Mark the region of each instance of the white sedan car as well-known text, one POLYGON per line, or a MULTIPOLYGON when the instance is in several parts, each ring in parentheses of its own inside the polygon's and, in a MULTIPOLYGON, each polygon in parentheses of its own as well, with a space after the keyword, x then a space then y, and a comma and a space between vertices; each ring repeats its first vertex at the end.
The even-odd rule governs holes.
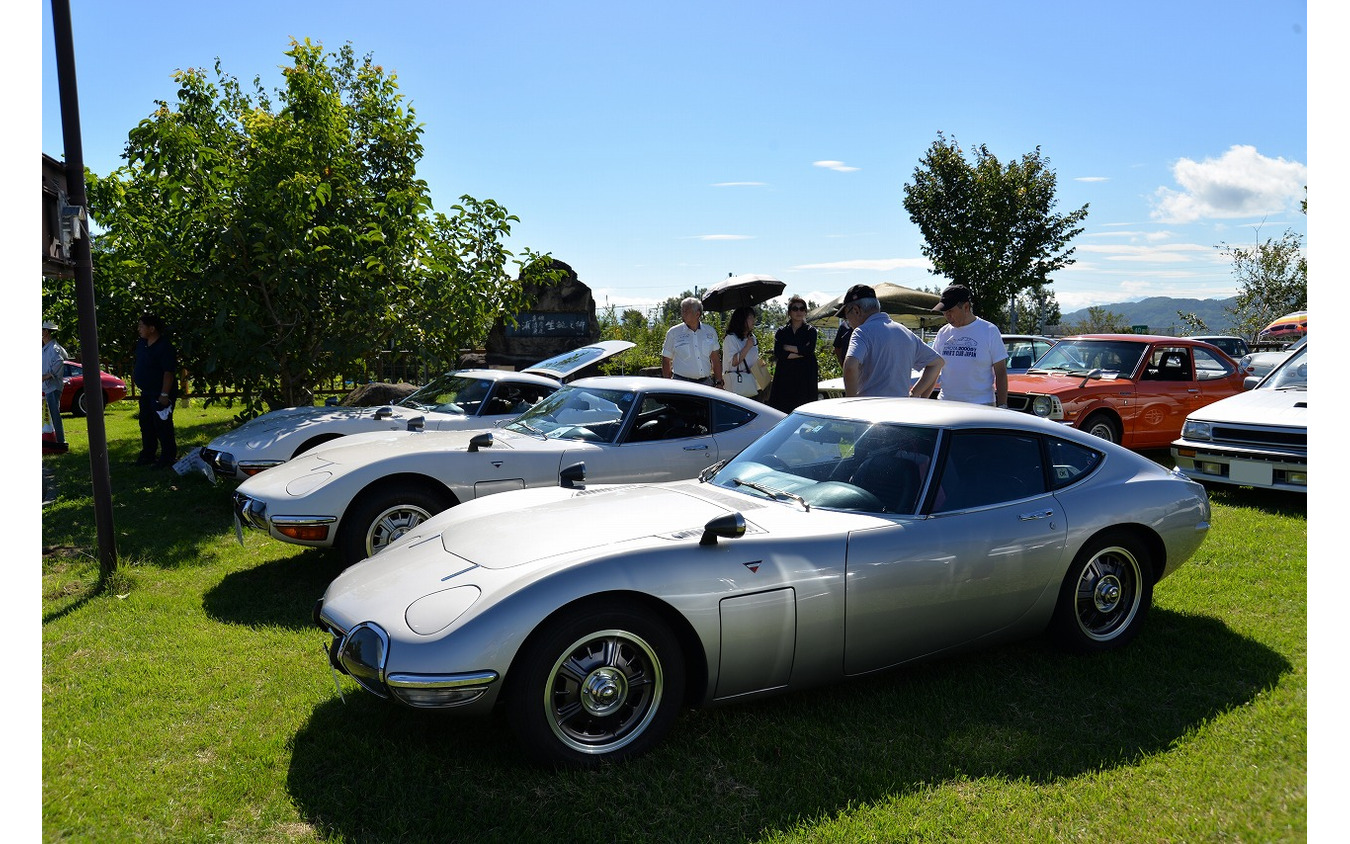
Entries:
POLYGON ((1250 390, 1213 403, 1191 413, 1185 421, 1181 437, 1172 443, 1171 453, 1179 470, 1197 481, 1241 485, 1303 493, 1307 492, 1307 446, 1308 402, 1307 349, 1306 342, 1250 390))
POLYGON ((314 547, 338 547, 347 565, 371 556, 431 516, 457 504, 499 492, 585 480, 596 483, 655 482, 693 478, 710 465, 734 456, 785 416, 781 412, 753 400, 696 383, 635 376, 584 378, 555 392, 515 420, 492 432, 396 432, 360 434, 323 444, 282 465, 245 480, 233 495, 237 526, 258 528, 281 540, 314 547))
POLYGON ((246 478, 298 456, 323 443, 343 436, 376 431, 406 430, 418 427, 434 431, 482 430, 496 427, 500 422, 514 418, 585 369, 636 345, 630 341, 610 340, 588 345, 550 358, 519 372, 488 369, 457 370, 444 374, 396 404, 375 408, 307 407, 287 408, 264 414, 212 440, 200 454, 217 475, 236 479, 246 478))

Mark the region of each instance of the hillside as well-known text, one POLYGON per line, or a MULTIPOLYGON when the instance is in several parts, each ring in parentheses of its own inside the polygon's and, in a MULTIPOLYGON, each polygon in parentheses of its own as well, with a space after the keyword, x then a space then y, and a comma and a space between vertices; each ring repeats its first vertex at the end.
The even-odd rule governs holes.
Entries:
MULTIPOLYGON (((1177 315, 1178 311, 1195 314, 1205 321, 1211 334, 1234 334, 1230 316, 1225 309, 1235 306, 1235 297, 1223 299, 1205 299, 1158 297, 1151 297, 1135 302, 1125 302, 1099 306, 1108 311, 1123 315, 1128 325, 1147 325, 1149 333, 1164 334, 1189 333, 1177 315)), ((1086 318, 1088 312, 1086 308, 1076 311, 1063 313, 1061 324, 1070 324, 1086 318)))

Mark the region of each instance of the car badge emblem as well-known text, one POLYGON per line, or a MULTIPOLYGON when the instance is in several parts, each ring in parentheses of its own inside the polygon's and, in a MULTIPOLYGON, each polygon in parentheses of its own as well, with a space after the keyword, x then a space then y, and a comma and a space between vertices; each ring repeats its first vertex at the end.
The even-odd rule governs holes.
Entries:
POLYGON ((758 569, 763 561, 761 559, 756 561, 743 563, 743 565, 753 573, 757 573, 758 569))

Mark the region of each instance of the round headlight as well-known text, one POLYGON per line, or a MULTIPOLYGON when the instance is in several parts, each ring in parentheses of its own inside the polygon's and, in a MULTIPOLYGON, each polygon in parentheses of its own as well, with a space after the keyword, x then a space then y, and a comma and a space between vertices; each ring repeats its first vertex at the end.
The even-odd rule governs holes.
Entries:
POLYGON ((1049 417, 1053 411, 1054 407, 1053 399, 1049 396, 1036 396, 1032 401, 1031 407, 1034 414, 1040 417, 1049 417))
POLYGON ((339 661, 348 674, 369 691, 381 697, 385 697, 384 674, 388 650, 388 637, 379 626, 369 623, 358 624, 344 639, 339 646, 339 661))

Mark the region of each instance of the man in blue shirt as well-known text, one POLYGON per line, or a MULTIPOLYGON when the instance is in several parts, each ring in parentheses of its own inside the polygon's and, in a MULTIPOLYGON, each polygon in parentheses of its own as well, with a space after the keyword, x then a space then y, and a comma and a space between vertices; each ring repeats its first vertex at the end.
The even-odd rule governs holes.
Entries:
POLYGON ((848 322, 852 330, 843 368, 846 396, 862 396, 929 397, 936 383, 945 361, 907 327, 893 321, 881 310, 874 289, 867 285, 853 285, 845 295, 840 313, 848 322), (913 383, 911 372, 921 368, 923 372, 917 384, 913 383))
POLYGON ((176 388, 175 375, 177 368, 176 352, 171 342, 164 337, 164 324, 158 316, 148 313, 142 315, 138 324, 139 339, 136 344, 133 380, 139 392, 139 421, 142 443, 141 451, 136 461, 137 465, 154 465, 157 469, 172 466, 176 459, 176 438, 172 413, 176 388))

